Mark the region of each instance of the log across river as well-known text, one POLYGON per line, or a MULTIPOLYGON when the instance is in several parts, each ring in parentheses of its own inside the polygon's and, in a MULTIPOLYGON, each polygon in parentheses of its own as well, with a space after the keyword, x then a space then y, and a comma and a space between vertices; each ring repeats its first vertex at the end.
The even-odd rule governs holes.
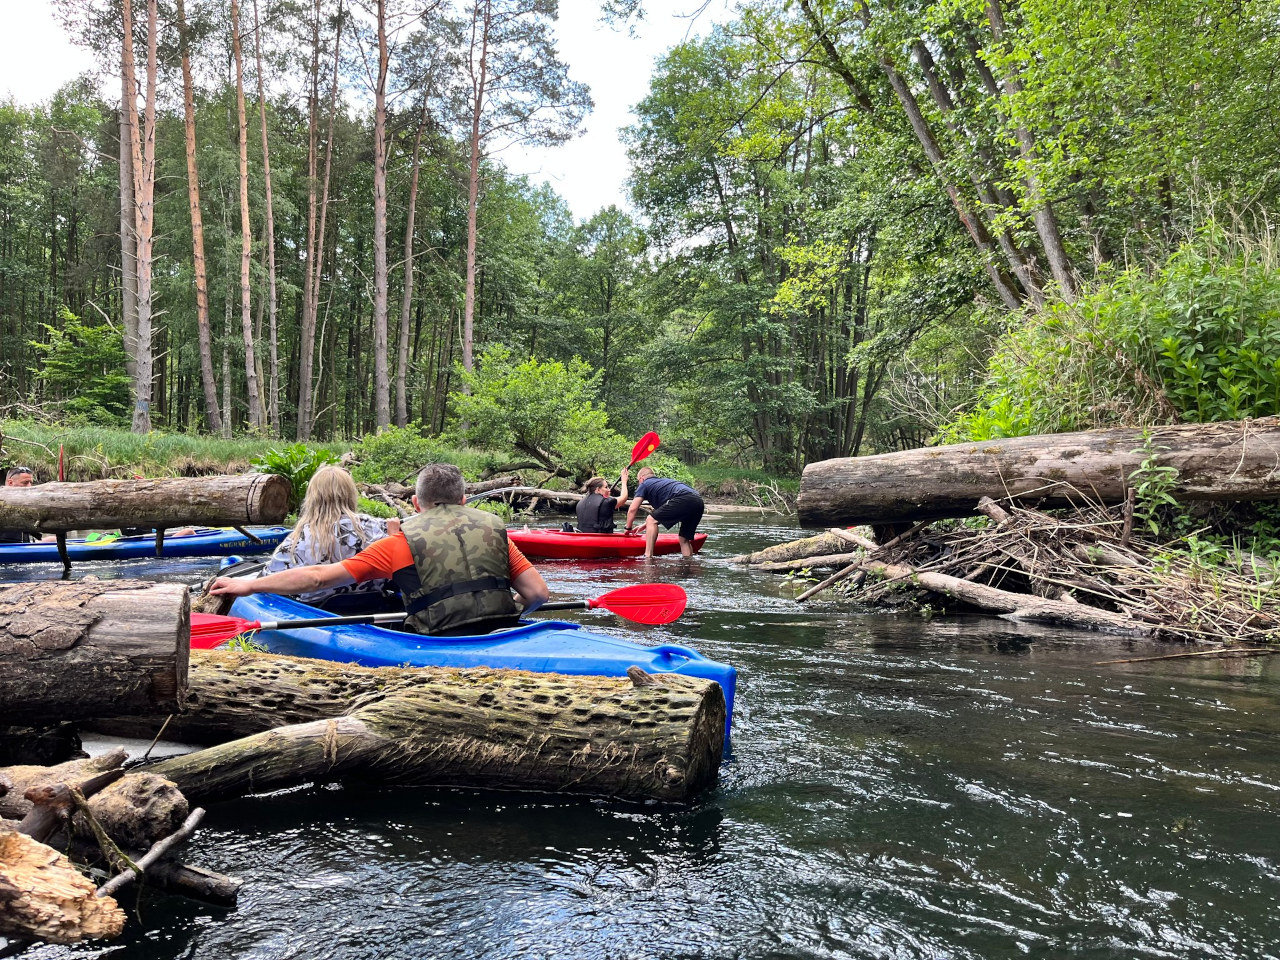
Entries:
POLYGON ((1105 504, 1123 503, 1132 475, 1151 451, 1157 464, 1178 471, 1169 493, 1181 500, 1264 500, 1280 498, 1280 418, 1272 417, 1249 421, 1153 427, 1149 446, 1140 430, 1099 430, 954 444, 863 457, 834 459, 808 464, 803 473, 798 508, 801 523, 813 526, 895 523, 972 515, 979 498, 1011 499, 1045 508, 1091 502, 1105 504))

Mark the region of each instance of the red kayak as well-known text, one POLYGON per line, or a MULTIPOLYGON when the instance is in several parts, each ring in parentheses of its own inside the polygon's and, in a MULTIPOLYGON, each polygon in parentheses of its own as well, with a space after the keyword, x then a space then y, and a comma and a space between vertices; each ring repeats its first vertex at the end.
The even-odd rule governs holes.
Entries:
MULTIPOLYGON (((645 550, 645 538, 639 534, 613 533, 603 534, 572 532, 549 529, 508 529, 508 537, 529 558, 560 560, 600 560, 641 557, 645 550)), ((655 555, 679 553, 679 537, 674 533, 660 533, 655 544, 655 555)), ((695 533, 693 548, 695 553, 701 549, 707 537, 706 533, 695 533)))

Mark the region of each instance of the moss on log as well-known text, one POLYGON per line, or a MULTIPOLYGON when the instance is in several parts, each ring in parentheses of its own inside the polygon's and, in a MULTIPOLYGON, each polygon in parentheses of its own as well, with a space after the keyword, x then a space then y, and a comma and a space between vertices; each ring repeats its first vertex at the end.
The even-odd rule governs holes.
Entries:
POLYGON ((174 781, 193 803, 320 779, 353 778, 380 782, 572 793, 637 800, 685 801, 716 779, 723 747, 725 708, 722 690, 711 681, 676 675, 655 675, 638 684, 629 678, 568 676, 485 669, 370 668, 262 654, 194 651, 189 710, 170 724, 166 736, 221 746, 162 761, 149 769, 174 781))

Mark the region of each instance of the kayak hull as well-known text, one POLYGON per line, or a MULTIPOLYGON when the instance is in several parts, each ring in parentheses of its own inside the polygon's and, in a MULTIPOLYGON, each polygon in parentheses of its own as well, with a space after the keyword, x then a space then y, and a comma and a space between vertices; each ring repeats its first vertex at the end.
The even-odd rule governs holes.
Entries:
MULTIPOLYGON (((645 538, 639 534, 611 533, 603 534, 574 532, 546 529, 514 530, 508 529, 508 537, 527 558, 549 560, 605 560, 643 557, 645 549, 645 538)), ((673 533, 660 533, 655 544, 655 556, 679 553, 679 537, 673 533)), ((706 533, 696 533, 691 547, 695 553, 701 550, 707 538, 706 533)))
MULTIPOLYGON (((513 628, 475 636, 435 637, 363 624, 292 630, 261 630, 253 638, 272 653, 380 667, 424 666, 454 668, 487 667, 575 675, 624 676, 628 667, 636 665, 650 673, 674 673, 714 680, 723 688, 726 704, 726 750, 736 687, 736 670, 731 666, 708 659, 691 649, 672 644, 649 647, 590 630, 576 623, 552 620, 529 620, 513 628)), ((235 599, 230 615, 253 621, 297 620, 333 616, 326 611, 280 595, 256 594, 235 599)))
MULTIPOLYGON (((154 535, 124 537, 101 543, 72 538, 67 541, 68 554, 71 562, 164 557, 208 557, 270 552, 288 535, 290 528, 282 526, 246 528, 262 542, 256 543, 238 531, 230 529, 203 530, 191 535, 165 537, 161 554, 157 554, 154 535)), ((60 562, 56 543, 52 542, 0 543, 0 564, 60 562)))

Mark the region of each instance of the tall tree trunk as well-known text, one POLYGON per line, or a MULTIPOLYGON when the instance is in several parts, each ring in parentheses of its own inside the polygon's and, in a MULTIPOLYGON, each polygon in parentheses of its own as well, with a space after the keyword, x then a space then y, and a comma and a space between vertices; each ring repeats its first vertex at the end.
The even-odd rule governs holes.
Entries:
POLYGON ((296 434, 299 440, 310 439, 312 395, 312 371, 314 358, 315 314, 312 301, 313 279, 317 269, 316 256, 318 119, 319 115, 319 64, 321 0, 315 0, 314 9, 309 104, 308 141, 308 212, 302 311, 300 328, 298 388, 296 434))
POLYGON ((152 336, 152 295, 155 160, 157 45, 157 0, 147 0, 147 54, 143 117, 139 123, 136 95, 136 73, 134 64, 132 0, 122 0, 123 43, 122 48, 123 81, 130 95, 125 106, 130 115, 131 149, 137 258, 137 317, 134 389, 135 405, 132 417, 133 433, 148 433, 151 429, 150 407, 153 375, 152 336))
MULTIPOLYGON (((1024 124, 1016 124, 1015 133, 1023 163, 1023 177, 1032 214, 1032 218, 1048 259, 1050 270, 1064 297, 1069 300, 1075 299, 1077 292, 1076 279, 1062 239, 1055 211, 1045 195, 1036 170, 1036 150, 1034 136, 1024 124)), ((986 0, 988 19, 996 44, 1004 45, 1005 24, 999 0, 986 0)), ((1010 100, 1022 92, 1021 80, 1014 74, 1009 72, 1002 80, 1003 91, 1010 100)))
POLYGON ((476 263, 479 175, 481 151, 481 124, 487 81, 487 48, 492 17, 491 0, 477 0, 472 20, 471 51, 468 61, 472 90, 467 229, 462 356, 464 370, 471 372, 474 367, 473 354, 476 281, 476 263), (479 47, 479 58, 477 63, 476 56, 477 43, 479 47))
POLYGON ((126 372, 131 381, 136 379, 137 328, 137 263, 132 162, 132 112, 128 107, 130 92, 128 80, 122 80, 122 103, 120 111, 119 148, 120 232, 121 242, 121 303, 126 372))
POLYGON ((241 318, 250 429, 259 431, 265 426, 255 355, 252 317, 251 288, 251 228, 248 185, 247 116, 243 79, 243 64, 238 0, 231 0, 230 8, 232 32, 232 45, 237 95, 241 232, 241 267, 240 272, 241 318))
POLYGON ((253 0, 257 78, 262 145, 266 211, 266 242, 267 246, 269 363, 268 416, 271 433, 278 437, 281 432, 279 404, 279 372, 277 316, 278 301, 275 252, 273 194, 268 135, 264 76, 261 46, 261 29, 259 19, 258 0, 253 0))
POLYGON ((387 237, 387 193, 386 92, 389 57, 386 29, 386 0, 377 0, 378 69, 375 86, 374 163, 374 287, 373 314, 374 386, 376 427, 381 428, 391 423, 388 364, 388 292, 387 237))
POLYGON ((221 433, 223 429, 213 365, 208 289, 196 148, 194 94, 184 0, 178 0, 176 5, 183 84, 185 149, 193 249, 193 264, 201 377, 207 419, 210 431, 221 433))
MULTIPOLYGON (((325 247, 326 223, 333 154, 334 128, 337 104, 340 55, 340 43, 343 21, 342 1, 339 0, 337 12, 324 169, 319 207, 319 226, 316 234, 315 257, 315 269, 310 274, 311 283, 309 299, 310 315, 305 324, 309 335, 304 338, 305 357, 302 366, 300 390, 305 387, 307 400, 304 423, 301 400, 299 408, 299 440, 310 439, 315 419, 315 389, 311 374, 314 362, 314 345, 319 306, 319 290, 322 277, 325 247)), ((319 0, 317 0, 317 16, 319 12, 319 0)))
POLYGON ((407 400, 407 379, 411 315, 414 280, 414 240, 415 218, 420 172, 420 150, 427 118, 427 100, 424 93, 424 102, 415 139, 411 162, 411 172, 404 244, 404 272, 396 374, 396 403, 395 422, 399 427, 408 423, 407 400))

